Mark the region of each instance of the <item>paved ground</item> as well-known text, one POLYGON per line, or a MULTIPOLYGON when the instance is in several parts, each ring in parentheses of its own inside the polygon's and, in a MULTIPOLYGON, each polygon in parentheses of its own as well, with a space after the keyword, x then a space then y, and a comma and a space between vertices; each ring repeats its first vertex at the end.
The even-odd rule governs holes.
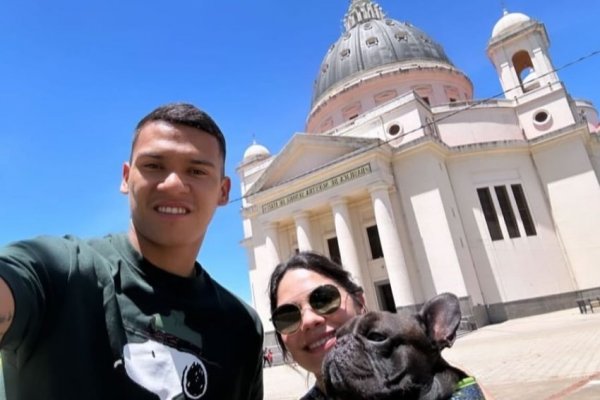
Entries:
MULTIPOLYGON (((600 399, 600 313, 580 315, 578 308, 513 320, 488 326, 459 338, 451 349, 445 350, 444 355, 447 360, 469 370, 496 400, 595 400, 600 399)), ((265 400, 287 400, 298 399, 312 383, 304 371, 286 366, 265 368, 265 400)))

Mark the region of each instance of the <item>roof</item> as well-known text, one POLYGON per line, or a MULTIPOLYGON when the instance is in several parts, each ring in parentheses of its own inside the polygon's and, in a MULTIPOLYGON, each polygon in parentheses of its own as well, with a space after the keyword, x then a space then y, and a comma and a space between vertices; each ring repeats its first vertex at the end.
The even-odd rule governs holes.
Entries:
POLYGON ((412 62, 420 60, 427 61, 436 61, 453 66, 451 62, 446 55, 441 45, 437 44, 431 37, 421 30, 408 23, 386 18, 380 6, 370 0, 353 0, 345 17, 345 31, 341 36, 329 49, 323 60, 314 85, 312 105, 316 104, 322 95, 332 86, 356 74, 388 64, 412 62))

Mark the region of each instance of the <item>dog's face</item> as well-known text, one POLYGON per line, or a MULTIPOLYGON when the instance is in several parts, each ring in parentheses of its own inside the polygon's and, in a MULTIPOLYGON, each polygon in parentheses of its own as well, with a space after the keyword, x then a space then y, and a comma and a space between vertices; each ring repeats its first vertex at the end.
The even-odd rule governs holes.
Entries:
POLYGON ((418 314, 378 312, 371 312, 354 318, 338 330, 336 346, 328 353, 323 363, 323 374, 328 395, 337 398, 347 400, 378 399, 418 399, 421 393, 431 385, 434 375, 440 367, 442 349, 451 345, 460 321, 460 310, 457 297, 450 294, 442 294, 429 301, 418 314))

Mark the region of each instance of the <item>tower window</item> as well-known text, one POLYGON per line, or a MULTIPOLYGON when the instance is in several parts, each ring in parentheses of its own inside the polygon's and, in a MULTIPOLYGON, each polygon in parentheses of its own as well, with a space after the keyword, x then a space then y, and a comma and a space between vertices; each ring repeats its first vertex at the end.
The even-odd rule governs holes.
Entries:
POLYGON ((344 49, 340 54, 341 58, 343 59, 348 58, 348 57, 350 54, 350 49, 344 49))
MULTIPOLYGON (((530 56, 528 52, 524 50, 522 50, 515 53, 512 58, 512 62, 520 84, 523 85, 526 83, 528 76, 535 77, 535 72, 533 68, 533 64, 530 56)), ((526 91, 524 87, 522 88, 526 91)), ((533 88, 530 87, 529 90, 533 88)))

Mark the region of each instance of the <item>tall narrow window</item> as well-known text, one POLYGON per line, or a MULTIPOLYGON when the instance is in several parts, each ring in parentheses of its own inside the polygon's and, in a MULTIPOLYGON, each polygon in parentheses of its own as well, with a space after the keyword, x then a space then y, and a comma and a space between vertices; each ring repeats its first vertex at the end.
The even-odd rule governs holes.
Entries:
POLYGON ((517 205, 518 211, 524 226, 525 231, 527 236, 534 236, 537 234, 535 226, 521 185, 519 184, 512 184, 511 187, 515 201, 517 205))
POLYGON ((495 208, 492 200, 491 195, 488 187, 477 189, 479 199, 486 222, 490 236, 493 241, 498 240, 502 240, 503 236, 500 227, 499 222, 495 208))
POLYGON ((366 228, 367 232, 368 238, 371 254, 373 260, 383 257, 383 253, 382 249, 379 235, 377 225, 374 225, 366 228))
POLYGON ((330 259, 339 264, 341 264, 341 258, 339 246, 338 242, 337 237, 333 237, 329 239, 327 239, 327 243, 330 259))
POLYGON ((505 224, 510 238, 520 237, 520 234, 515 216, 513 209, 511 205, 506 186, 495 186, 495 191, 502 213, 505 224))

